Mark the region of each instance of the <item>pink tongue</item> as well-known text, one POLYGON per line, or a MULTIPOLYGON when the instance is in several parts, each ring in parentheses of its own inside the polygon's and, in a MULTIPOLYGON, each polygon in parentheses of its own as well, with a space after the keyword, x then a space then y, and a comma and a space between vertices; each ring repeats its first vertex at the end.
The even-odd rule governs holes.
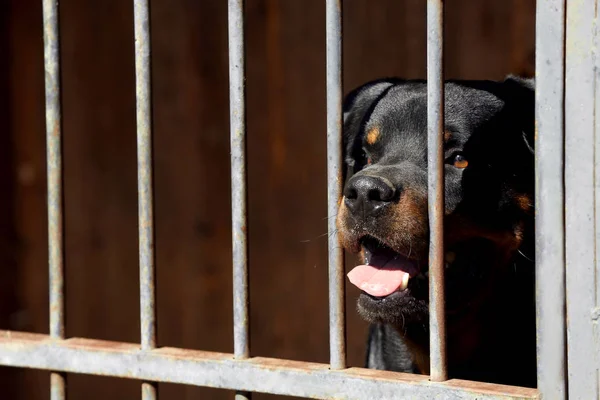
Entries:
POLYGON ((389 269, 379 268, 369 265, 359 265, 350 271, 347 275, 351 283, 372 296, 381 297, 389 295, 398 289, 401 285, 405 274, 407 273, 398 269, 389 269))

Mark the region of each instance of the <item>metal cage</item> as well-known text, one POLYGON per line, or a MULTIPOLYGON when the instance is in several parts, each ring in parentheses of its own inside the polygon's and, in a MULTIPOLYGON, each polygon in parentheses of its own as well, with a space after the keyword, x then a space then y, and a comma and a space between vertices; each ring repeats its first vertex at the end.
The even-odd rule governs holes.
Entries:
MULTIPOLYGON (((443 145, 442 141, 444 97, 443 74, 443 0, 427 0, 428 156, 429 168, 430 272, 431 377, 347 367, 345 357, 345 329, 343 253, 330 233, 329 245, 330 365, 250 356, 247 236, 244 17, 244 0, 228 0, 229 42, 231 171, 234 310, 234 354, 225 354, 156 346, 154 220, 153 190, 149 0, 134 0, 138 173, 140 297, 141 343, 123 343, 64 337, 64 267, 60 65, 58 9, 57 0, 43 0, 44 47, 46 100, 50 297, 50 335, 0 331, 0 365, 51 370, 51 399, 65 400, 65 373, 83 373, 141 380, 143 400, 157 399, 157 381, 236 390, 236 399, 248 399, 253 391, 322 399, 390 399, 394 398, 493 399, 600 399, 600 367, 599 322, 600 271, 595 254, 600 247, 600 202, 595 198, 600 179, 600 137, 595 129, 600 129, 600 93, 597 33, 597 0, 538 0, 536 15, 536 266, 538 389, 531 389, 446 378, 443 269, 443 145)), ((336 215, 342 188, 342 62, 342 0, 326 0, 326 31, 328 215, 336 215)), ((335 231, 335 221, 329 218, 329 233, 335 231)))

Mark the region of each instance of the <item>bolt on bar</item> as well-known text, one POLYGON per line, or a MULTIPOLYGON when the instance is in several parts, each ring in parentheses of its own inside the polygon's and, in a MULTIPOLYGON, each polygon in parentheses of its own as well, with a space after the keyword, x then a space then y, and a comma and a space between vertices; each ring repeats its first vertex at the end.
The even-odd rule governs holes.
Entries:
POLYGON ((536 182, 536 287, 537 361, 538 387, 543 398, 566 399, 565 374, 566 335, 565 328, 565 247, 564 228, 564 86, 565 0, 538 0, 536 8, 536 109, 535 160, 536 182))
POLYGON ((444 5, 443 0, 428 0, 427 5, 427 80, 428 160, 428 207, 430 227, 429 270, 430 283, 429 288, 430 310, 430 364, 432 381, 443 381, 447 379, 446 356, 446 345, 444 283, 444 257, 443 222, 445 205, 444 198, 444 151, 443 144, 444 116, 444 85, 443 62, 443 17, 444 5))
MULTIPOLYGON (((46 126, 47 154, 47 186, 48 228, 50 299, 50 336, 57 339, 63 339, 65 334, 64 299, 64 269, 63 190, 62 167, 62 133, 60 79, 60 58, 58 4, 56 0, 43 0, 44 55, 46 126)), ((64 400, 66 396, 66 376, 62 373, 51 373, 51 400, 64 400)))
POLYGON ((341 0, 326 0, 326 75, 327 97, 327 150, 328 158, 327 162, 328 184, 328 221, 329 289, 330 364, 332 369, 342 369, 346 367, 345 318, 344 254, 337 237, 336 217, 342 193, 343 184, 342 173, 342 76, 342 7, 341 0))
MULTIPOLYGON (((152 131, 151 67, 150 23, 149 0, 134 0, 135 61, 136 87, 137 150, 138 158, 138 204, 140 283, 140 306, 141 350, 153 350, 156 346, 155 269, 154 230, 152 131)), ((142 385, 142 400, 155 400, 157 396, 157 384, 145 381, 142 385)))
POLYGON ((596 128, 598 116, 595 112, 598 106, 598 72, 595 65, 598 61, 596 29, 597 21, 597 0, 567 1, 566 10, 567 22, 566 26, 565 75, 565 204, 566 229, 565 236, 567 310, 568 370, 568 399, 600 399, 600 341, 598 325, 598 266, 597 243, 598 233, 596 223, 598 216, 596 209, 598 200, 597 188, 599 176, 594 174, 598 169, 599 155, 595 152, 599 137, 596 128))
MULTIPOLYGON (((228 0, 229 67, 230 81, 230 130, 231 164, 232 222, 233 275, 234 341, 234 356, 239 359, 244 359, 250 357, 249 342, 249 287, 247 231, 247 194, 246 129, 245 77, 244 7, 245 0, 228 0)), ((237 392, 236 399, 241 400, 251 398, 249 393, 237 392)))

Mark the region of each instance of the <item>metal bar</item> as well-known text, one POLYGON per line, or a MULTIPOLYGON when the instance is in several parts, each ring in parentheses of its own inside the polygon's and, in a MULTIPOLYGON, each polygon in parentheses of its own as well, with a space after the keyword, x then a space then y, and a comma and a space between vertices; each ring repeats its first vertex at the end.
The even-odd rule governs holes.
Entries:
MULTIPOLYGON (((141 350, 146 351, 156 348, 155 265, 155 257, 154 244, 155 239, 154 226, 153 183, 152 128, 151 69, 150 22, 149 0, 134 0, 135 61, 136 87, 137 148, 138 166, 138 194, 140 299, 141 350)), ((142 384, 142 400, 155 400, 157 396, 157 387, 155 383, 146 382, 142 384)))
POLYGON ((232 232, 234 279, 234 353, 237 358, 249 358, 248 278, 247 239, 247 191, 246 154, 245 85, 244 26, 243 14, 244 0, 229 0, 229 45, 230 93, 231 154, 232 194, 232 232))
MULTIPOLYGON (((245 75, 244 9, 245 0, 228 0, 228 15, 230 94, 230 129, 231 165, 232 221, 233 277, 234 348, 234 356, 239 359, 245 359, 250 356, 249 323, 249 284, 247 230, 247 187, 246 132, 245 75)), ((239 400, 250 399, 250 393, 237 392, 235 398, 239 400)))
POLYGON ((444 5, 443 0, 427 0, 427 67, 428 157, 428 205, 430 234, 429 255, 429 268, 430 332, 430 365, 432 381, 443 381, 447 379, 446 355, 446 343, 444 285, 444 244, 443 240, 444 196, 444 153, 443 142, 444 120, 444 85, 443 62, 443 17, 444 5))
MULTIPOLYGON (((600 0, 596 0, 596 9, 593 40, 594 62, 594 81, 595 85, 594 90, 594 122, 595 126, 594 145, 594 193, 600 193, 600 117, 600 81, 600 27, 598 21, 598 9, 600 5, 600 0)), ((595 214, 595 272, 594 271, 595 280, 595 298, 595 307, 591 312, 591 318, 593 322, 594 338, 595 349, 592 352, 594 357, 593 361, 596 369, 596 396, 600 397, 600 362, 600 258, 597 256, 600 251, 600 196, 594 195, 595 202, 594 206, 595 214)))
POLYGON ((565 96, 565 190, 566 248, 567 331, 568 397, 572 399, 600 399, 598 327, 598 316, 594 317, 594 310, 598 305, 598 294, 596 290, 597 268, 596 242, 598 233, 596 225, 596 170, 599 156, 595 153, 596 137, 596 100, 597 86, 595 66, 595 27, 597 15, 596 0, 567 1, 565 96))
POLYGON ((342 7, 341 0, 326 0, 326 76, 327 98, 327 146, 328 202, 328 213, 329 297, 330 360, 331 369, 342 369, 346 367, 345 300, 344 254, 338 240, 335 215, 337 215, 343 187, 342 168, 342 26, 342 7))
MULTIPOLYGON (((52 337, 59 339, 63 339, 65 334, 64 299, 64 236, 62 157, 62 130, 61 107, 60 78, 60 53, 58 7, 58 2, 54 0, 43 0, 44 55, 45 85, 46 129, 47 151, 47 186, 49 270, 50 289, 49 287, 50 325, 49 330, 52 337)), ((64 400, 66 396, 66 375, 57 373, 51 373, 51 400, 64 400)))
POLYGON ((538 399, 537 390, 533 389, 457 380, 450 380, 443 383, 431 383, 427 376, 354 368, 342 370, 331 370, 328 364, 323 364, 265 358, 237 359, 232 354, 228 354, 171 348, 163 348, 142 352, 137 344, 81 339, 55 340, 46 335, 4 331, 0 331, 0 365, 59 370, 70 372, 210 387, 225 389, 268 393, 318 399, 341 399, 372 400, 397 398, 444 399, 538 399))
POLYGON ((535 141, 536 201, 536 273, 537 375, 538 387, 544 398, 559 399, 566 399, 566 370, 565 287, 564 187, 564 86, 565 0, 538 0, 536 14, 536 128, 535 141))

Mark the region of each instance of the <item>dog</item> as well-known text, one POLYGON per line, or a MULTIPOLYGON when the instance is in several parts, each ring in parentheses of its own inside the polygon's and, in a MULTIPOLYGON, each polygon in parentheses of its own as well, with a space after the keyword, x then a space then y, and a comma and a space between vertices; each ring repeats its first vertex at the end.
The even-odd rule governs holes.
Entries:
MULTIPOLYGON (((445 128, 443 133, 445 166, 445 212, 444 216, 446 337, 448 375, 453 378, 530 387, 536 386, 535 276, 534 241, 534 133, 535 81, 509 75, 502 81, 445 81, 445 128)), ((336 221, 340 243, 348 251, 359 254, 361 264, 348 273, 349 280, 361 290, 357 303, 358 313, 370 323, 366 361, 368 368, 429 375, 428 247, 429 237, 427 194, 427 85, 424 80, 382 79, 361 85, 345 97, 343 107, 343 145, 345 169, 343 196, 336 221)))

